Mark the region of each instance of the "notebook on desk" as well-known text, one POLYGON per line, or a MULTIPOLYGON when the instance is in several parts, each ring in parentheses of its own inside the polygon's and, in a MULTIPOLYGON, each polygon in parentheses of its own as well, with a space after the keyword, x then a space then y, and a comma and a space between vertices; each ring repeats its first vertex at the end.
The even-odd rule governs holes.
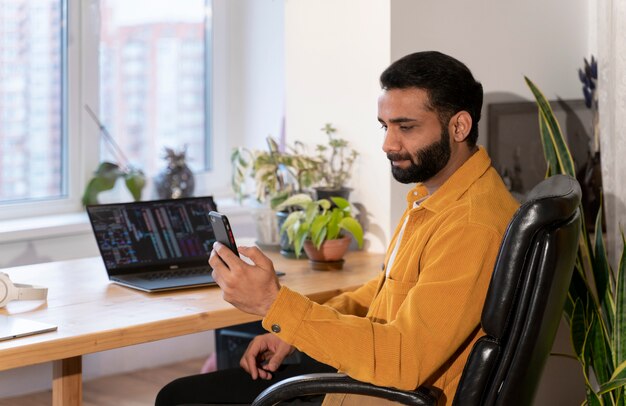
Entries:
POLYGON ((202 197, 87 206, 87 211, 93 230, 109 279, 118 284, 149 292, 186 288, 216 284, 211 276, 211 271, 208 260, 215 239, 208 213, 217 209, 212 196, 202 197))
POLYGON ((0 315, 0 341, 41 333, 57 330, 57 326, 52 324, 35 321, 13 316, 4 315, 0 315))

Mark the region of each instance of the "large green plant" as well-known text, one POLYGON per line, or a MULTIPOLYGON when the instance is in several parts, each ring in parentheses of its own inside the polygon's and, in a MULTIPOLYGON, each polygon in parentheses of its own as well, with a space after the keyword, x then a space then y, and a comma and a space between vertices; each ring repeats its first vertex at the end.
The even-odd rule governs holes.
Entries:
MULTIPOLYGON (((623 248, 617 271, 614 273, 607 258, 607 253, 602 234, 602 208, 595 219, 595 235, 587 231, 584 219, 581 223, 581 231, 577 259, 564 311, 571 333, 571 339, 575 355, 582 367, 586 386, 586 404, 594 406, 599 405, 626 405, 626 242, 622 233, 623 248)), ((531 80, 525 78, 527 84, 535 97, 539 112, 539 123, 541 140, 547 165, 547 176, 558 174, 567 174, 575 178, 575 168, 572 156, 566 143, 558 122, 547 99, 531 80)))

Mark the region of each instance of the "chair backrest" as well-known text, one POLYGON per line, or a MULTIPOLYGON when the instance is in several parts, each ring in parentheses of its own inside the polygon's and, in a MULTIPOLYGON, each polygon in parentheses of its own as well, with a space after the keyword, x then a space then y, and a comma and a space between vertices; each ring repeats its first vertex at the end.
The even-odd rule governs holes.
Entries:
POLYGON ((486 334, 477 341, 471 352, 462 375, 454 400, 454 405, 528 405, 532 403, 543 368, 551 350, 562 314, 577 253, 580 224, 579 206, 581 195, 580 186, 576 180, 566 175, 555 175, 541 182, 532 190, 511 221, 503 238, 488 291, 481 319, 482 327, 486 334))

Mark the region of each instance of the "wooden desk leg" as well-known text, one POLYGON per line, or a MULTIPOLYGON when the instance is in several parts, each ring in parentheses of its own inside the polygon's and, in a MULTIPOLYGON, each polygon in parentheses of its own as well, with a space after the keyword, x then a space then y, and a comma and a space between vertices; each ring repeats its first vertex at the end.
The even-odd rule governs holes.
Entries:
POLYGON ((82 403, 82 356, 54 361, 53 366, 52 406, 80 406, 82 403))

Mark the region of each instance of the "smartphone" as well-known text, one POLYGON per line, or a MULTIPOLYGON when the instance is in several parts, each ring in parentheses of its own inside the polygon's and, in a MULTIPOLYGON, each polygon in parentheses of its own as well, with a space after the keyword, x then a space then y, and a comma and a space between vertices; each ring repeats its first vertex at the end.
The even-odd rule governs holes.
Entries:
POLYGON ((230 224, 226 216, 218 212, 214 211, 210 211, 209 216, 215 236, 216 241, 220 242, 229 248, 234 253, 239 256, 238 250, 235 241, 230 224))

